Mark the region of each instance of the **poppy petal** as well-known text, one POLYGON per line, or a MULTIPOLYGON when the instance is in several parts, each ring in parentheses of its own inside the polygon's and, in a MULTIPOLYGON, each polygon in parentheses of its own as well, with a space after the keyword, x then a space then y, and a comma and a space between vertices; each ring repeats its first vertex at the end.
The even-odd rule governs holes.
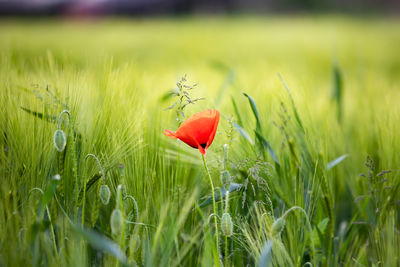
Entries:
POLYGON ((182 124, 175 133, 165 129, 164 134, 172 138, 178 139, 190 146, 198 149, 204 156, 207 149, 211 144, 215 136, 220 116, 219 111, 210 109, 202 112, 197 113, 193 115, 184 122, 182 124))
POLYGON ((204 149, 201 145, 198 145, 198 150, 199 150, 201 154, 205 155, 206 153, 205 147, 204 149))
POLYGON ((171 131, 166 129, 164 132, 164 135, 168 136, 168 137, 176 139, 177 137, 175 133, 171 131))
POLYGON ((212 144, 210 143, 212 143, 216 133, 219 121, 220 115, 219 117, 219 113, 220 112, 216 111, 215 119, 213 127, 213 130, 212 130, 208 140, 207 143, 205 150, 206 149, 212 144))

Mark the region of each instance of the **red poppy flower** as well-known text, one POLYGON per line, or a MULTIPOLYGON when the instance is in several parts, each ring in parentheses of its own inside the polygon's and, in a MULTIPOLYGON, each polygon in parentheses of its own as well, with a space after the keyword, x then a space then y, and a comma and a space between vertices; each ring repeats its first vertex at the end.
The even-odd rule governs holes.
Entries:
POLYGON ((213 142, 219 121, 219 111, 215 110, 207 110, 199 113, 194 114, 184 122, 178 129, 175 133, 169 130, 165 130, 164 134, 172 138, 176 138, 182 141, 192 147, 198 149, 203 154, 205 154, 207 149, 211 144, 213 142))

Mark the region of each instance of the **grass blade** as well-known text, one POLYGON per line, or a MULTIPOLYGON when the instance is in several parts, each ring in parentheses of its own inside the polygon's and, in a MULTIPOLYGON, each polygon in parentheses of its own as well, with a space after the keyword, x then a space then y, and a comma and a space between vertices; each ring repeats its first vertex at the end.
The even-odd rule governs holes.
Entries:
POLYGON ((222 99, 223 99, 226 89, 230 87, 233 83, 235 79, 235 73, 233 70, 229 69, 228 70, 226 76, 221 86, 215 99, 214 104, 216 107, 220 104, 222 99))
POLYGON ((37 215, 37 217, 40 221, 43 218, 45 209, 48 204, 49 204, 53 197, 55 192, 56 192, 56 188, 59 180, 59 176, 53 176, 56 178, 52 178, 49 185, 47 186, 45 191, 43 195, 39 204, 37 215))
POLYGON ((119 260, 123 265, 127 266, 127 260, 125 255, 117 244, 112 241, 104 236, 92 230, 88 229, 84 229, 79 227, 75 225, 72 225, 72 228, 74 232, 75 232, 82 237, 88 242, 89 242, 92 247, 105 253, 107 253, 113 256, 119 260))
MULTIPOLYGON (((227 190, 223 187, 222 186, 221 190, 217 190, 215 196, 215 201, 217 201, 221 200, 221 194, 223 198, 224 197, 226 196, 227 190)), ((232 193, 241 189, 243 185, 244 184, 232 183, 229 186, 229 193, 232 193)), ((212 198, 211 196, 209 197, 199 204, 199 207, 203 207, 212 204, 212 198)))
POLYGON ((273 242, 269 240, 265 243, 265 244, 261 253, 259 257, 257 266, 260 267, 267 267, 272 266, 272 248, 273 242))
POLYGON ((39 112, 33 111, 24 107, 19 107, 23 110, 29 114, 52 123, 55 123, 57 119, 57 117, 53 115, 44 114, 39 112))
MULTIPOLYGON (((97 174, 95 174, 86 184, 86 192, 88 192, 92 185, 93 185, 103 176, 99 173, 97 174)), ((82 188, 79 193, 78 202, 79 203, 81 203, 83 195, 83 188, 82 188)))
POLYGON ((339 67, 337 63, 334 63, 333 68, 333 89, 332 96, 335 101, 337 105, 337 116, 340 123, 342 116, 342 100, 343 88, 343 84, 342 75, 339 67))
POLYGON ((335 159, 327 164, 327 170, 329 170, 336 166, 337 165, 349 156, 349 154, 345 154, 335 159))
POLYGON ((243 128, 239 125, 237 123, 233 122, 233 124, 234 128, 238 131, 240 135, 244 138, 252 145, 254 144, 254 142, 244 128, 243 128))
POLYGON ((296 120, 303 132, 305 132, 302 122, 298 113, 297 110, 293 97, 289 88, 285 81, 280 73, 278 75, 280 78, 283 84, 289 95, 291 104, 295 118, 296 120))
POLYGON ((258 111, 256 105, 256 104, 253 98, 247 94, 245 93, 243 93, 245 97, 246 96, 248 98, 251 108, 256 119, 256 130, 261 131, 261 123, 258 111))
POLYGON ((256 136, 259 140, 261 144, 262 144, 264 148, 270 155, 275 162, 276 164, 280 165, 279 161, 275 152, 268 141, 262 136, 259 132, 255 131, 256 136))
POLYGON ((176 95, 176 94, 174 90, 171 90, 167 92, 161 96, 160 101, 163 102, 164 102, 170 99, 171 98, 175 95, 176 95))
POLYGON ((235 101, 233 97, 231 97, 232 103, 236 116, 238 125, 242 126, 243 125, 241 117, 237 106, 235 101))

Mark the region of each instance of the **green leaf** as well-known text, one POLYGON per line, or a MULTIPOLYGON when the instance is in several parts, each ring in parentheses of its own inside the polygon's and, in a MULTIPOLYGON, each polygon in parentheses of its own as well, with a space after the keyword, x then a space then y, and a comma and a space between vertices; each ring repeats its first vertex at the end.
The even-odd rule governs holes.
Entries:
POLYGON ((302 122, 298 113, 297 110, 293 97, 290 90, 285 81, 281 75, 282 74, 278 74, 284 86, 288 93, 290 98, 291 104, 295 118, 301 129, 302 129, 303 133, 305 132, 302 122))
POLYGON ((254 145, 254 142, 244 128, 243 128, 239 125, 233 122, 233 124, 234 128, 238 131, 241 136, 247 140, 250 144, 254 145))
POLYGON ((269 240, 267 240, 259 257, 257 266, 260 267, 267 267, 272 266, 272 248, 273 242, 269 240))
POLYGON ((32 260, 33 266, 38 266, 38 264, 40 256, 40 241, 39 237, 40 223, 38 222, 34 222, 30 227, 29 233, 29 237, 28 239, 29 243, 32 253, 32 260))
POLYGON ((317 227, 314 228, 312 234, 313 241, 316 246, 320 246, 321 245, 324 238, 323 237, 329 222, 329 218, 327 217, 326 217, 318 223, 317 227))
POLYGON ((175 95, 176 95, 176 94, 174 90, 171 90, 162 95, 161 99, 160 97, 161 102, 165 102, 166 101, 175 95))
POLYGON ((19 107, 23 110, 29 114, 30 114, 36 117, 49 122, 54 123, 56 122, 57 118, 56 116, 52 115, 44 114, 39 112, 33 111, 24 107, 19 107))
POLYGON ((127 259, 125 255, 118 245, 106 237, 94 231, 89 229, 84 229, 73 224, 71 225, 73 230, 73 231, 82 237, 94 248, 105 253, 107 253, 113 256, 119 260, 123 265, 127 266, 127 259))
POLYGON ((214 60, 210 62, 210 66, 217 70, 222 72, 229 71, 230 69, 226 64, 222 62, 217 60, 214 60))
POLYGON ((236 116, 238 124, 241 126, 243 125, 241 117, 237 106, 235 101, 233 97, 231 97, 232 103, 236 116))
POLYGON ((325 218, 320 222, 318 224, 318 229, 322 232, 320 233, 324 233, 329 222, 329 218, 327 217, 325 218))
POLYGON ((235 79, 235 72, 232 70, 228 69, 226 76, 215 98, 214 106, 218 106, 225 95, 225 91, 232 85, 235 79))
POLYGON ((280 165, 279 161, 276 154, 270 144, 259 132, 255 131, 256 136, 259 140, 260 142, 263 146, 266 151, 268 151, 268 152, 273 160, 279 165, 280 165))
MULTIPOLYGON (((221 200, 221 196, 222 194, 222 198, 226 196, 227 192, 227 191, 223 186, 221 189, 216 191, 215 198, 216 203, 217 201, 221 200)), ((241 184, 235 183, 231 183, 229 186, 229 193, 231 193, 237 191, 241 189, 243 185, 241 184)), ((203 207, 212 204, 212 196, 210 196, 201 203, 200 202, 199 207, 203 207)))
POLYGON ((335 159, 327 164, 327 170, 329 170, 336 166, 337 165, 349 156, 349 154, 345 154, 335 159))
POLYGON ((39 204, 37 215, 38 220, 40 220, 42 219, 44 215, 44 211, 46 207, 50 202, 53 197, 56 190, 57 185, 59 178, 60 180, 59 175, 58 176, 54 176, 51 180, 44 193, 39 204))
POLYGON ((245 97, 246 96, 248 98, 251 108, 256 119, 256 130, 261 131, 261 122, 260 120, 258 111, 254 99, 247 94, 245 93, 243 93, 245 97))
MULTIPOLYGON (((98 174, 94 174, 92 178, 86 183, 86 192, 88 192, 91 187, 102 177, 101 173, 96 173, 98 174)), ((82 188, 79 193, 78 202, 80 203, 82 201, 83 193, 83 188, 82 188)))
POLYGON ((332 96, 334 100, 337 104, 337 112, 338 120, 341 121, 342 113, 342 100, 343 88, 343 84, 342 75, 339 67, 337 63, 333 63, 333 87, 332 96))

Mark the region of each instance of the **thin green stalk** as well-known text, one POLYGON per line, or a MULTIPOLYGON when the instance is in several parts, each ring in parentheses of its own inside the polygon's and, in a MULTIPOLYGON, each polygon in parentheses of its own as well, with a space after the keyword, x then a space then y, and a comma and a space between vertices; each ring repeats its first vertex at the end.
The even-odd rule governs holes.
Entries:
POLYGON ((59 257, 56 243, 56 239, 54 230, 52 218, 48 207, 46 204, 46 209, 50 223, 50 231, 52 242, 52 243, 56 258, 56 260, 59 264, 59 257))
POLYGON ((76 207, 75 214, 75 221, 77 224, 78 208, 79 189, 78 186, 78 171, 77 166, 78 164, 76 156, 76 151, 74 134, 73 123, 71 113, 67 110, 63 110, 60 114, 58 118, 58 129, 61 129, 61 119, 64 114, 68 115, 69 122, 68 126, 69 128, 68 137, 71 141, 71 151, 72 165, 72 169, 73 175, 75 179, 75 184, 74 188, 76 196, 75 203, 75 209, 76 207))
POLYGON ((228 238, 229 237, 225 236, 225 267, 229 266, 228 265, 228 238))
POLYGON ((180 214, 180 199, 179 190, 180 192, 178 185, 178 181, 177 181, 180 169, 180 156, 181 146, 181 142, 178 138, 178 148, 177 161, 177 165, 174 179, 173 180, 173 201, 175 197, 175 188, 178 187, 177 189, 178 193, 178 201, 177 206, 178 210, 178 214, 180 214))
MULTIPOLYGON (((45 207, 48 217, 48 218, 50 222, 50 233, 53 247, 57 262, 59 263, 59 256, 56 243, 55 230, 54 232, 53 222, 50 211, 48 207, 48 205, 45 206, 45 207)), ((37 190, 43 195, 44 195, 44 191, 39 188, 34 188, 29 191, 31 192, 35 190, 37 190)), ((55 198, 55 193, 54 196, 55 198)), ((28 196, 29 198, 29 195, 28 196)))
MULTIPOLYGON (((225 267, 228 266, 228 237, 229 236, 225 235, 225 267)), ((225 213, 228 213, 229 211, 229 189, 226 193, 225 198, 225 213)), ((224 153, 224 164, 225 164, 226 155, 224 153)), ((224 147, 224 152, 226 151, 225 146, 224 147)), ((225 169, 226 171, 226 167, 225 165, 225 169)))
MULTIPOLYGON (((123 202, 122 193, 122 186, 120 183, 117 188, 117 198, 116 209, 120 209, 122 214, 123 222, 125 222, 125 206, 123 202)), ((123 223, 121 229, 121 233, 120 231, 119 236, 117 236, 115 240, 118 241, 118 245, 119 244, 122 251, 124 251, 126 250, 125 243, 125 223, 123 223)), ((119 260, 117 260, 116 263, 116 267, 120 266, 121 265, 119 260)))
MULTIPOLYGON (((71 137, 72 142, 71 146, 72 146, 71 152, 72 156, 72 167, 73 175, 75 178, 75 188, 74 186, 75 194, 75 204, 77 209, 79 196, 78 177, 78 172, 77 168, 78 161, 77 163, 76 155, 75 140, 73 131, 72 122, 71 123, 69 134, 71 137)), ((76 224, 77 222, 77 218, 78 214, 76 209, 75 220, 76 224)))
MULTIPOLYGON (((214 214, 217 214, 216 208, 215 195, 214 187, 211 176, 208 169, 204 155, 202 153, 202 158, 206 172, 208 176, 210 182, 212 193, 213 206, 213 210, 214 214)), ((217 218, 215 215, 214 217, 215 231, 216 238, 216 242, 217 252, 219 256, 219 242, 218 225, 217 218)))
MULTIPOLYGON (((62 152, 57 152, 58 162, 58 172, 61 178, 59 183, 58 190, 64 197, 65 195, 64 188, 64 151, 62 152)), ((66 202, 62 203, 65 204, 65 203, 66 202)), ((64 198, 65 201, 65 196, 64 198)))

